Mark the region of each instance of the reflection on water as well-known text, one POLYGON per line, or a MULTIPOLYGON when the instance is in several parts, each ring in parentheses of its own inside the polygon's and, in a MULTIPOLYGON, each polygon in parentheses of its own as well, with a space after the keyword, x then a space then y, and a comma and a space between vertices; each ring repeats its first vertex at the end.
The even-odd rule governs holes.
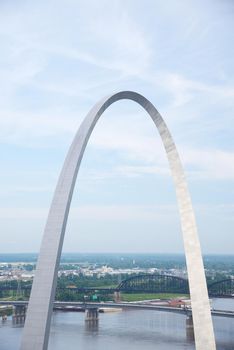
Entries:
POLYGON ((114 350, 119 349, 154 349, 194 349, 193 343, 187 341, 185 323, 185 317, 178 315, 168 315, 160 313, 145 311, 129 310, 117 313, 100 314, 99 326, 84 324, 84 315, 80 314, 70 315, 59 312, 54 314, 53 322, 52 335, 50 341, 50 349, 63 349, 69 337, 73 336, 72 343, 69 341, 71 349, 97 349, 110 348, 114 350))
POLYGON ((85 322, 85 330, 88 334, 88 332, 92 334, 95 333, 97 333, 99 329, 99 322, 100 321, 97 320, 93 321, 85 322))
MULTIPOLYGON (((85 322, 85 314, 77 312, 64 312, 58 311, 53 314, 53 318, 50 337, 49 350, 71 350, 75 349, 96 350, 110 349, 115 350, 151 350, 155 349, 166 350, 194 350, 194 343, 187 337, 186 328, 186 318, 182 315, 161 313, 157 311, 149 311, 125 310, 127 311, 100 314, 99 322, 93 323, 85 322)), ((234 319, 217 318, 213 318, 217 344, 217 350, 234 350, 234 345, 233 333, 234 327, 234 319)), ((10 318, 4 322, 0 321, 0 350, 18 350, 22 331, 22 326, 17 325, 13 325, 10 318)), ((234 310, 234 299, 217 299, 213 301, 213 308, 220 309, 234 310)))

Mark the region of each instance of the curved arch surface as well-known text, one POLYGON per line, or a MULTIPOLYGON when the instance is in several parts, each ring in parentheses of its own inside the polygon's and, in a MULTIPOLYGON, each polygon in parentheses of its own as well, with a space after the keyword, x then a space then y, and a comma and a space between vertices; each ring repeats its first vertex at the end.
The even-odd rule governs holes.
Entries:
POLYGON ((78 170, 89 138, 98 120, 102 114, 110 105, 119 100, 126 99, 134 101, 141 105, 149 114, 158 130, 165 148, 174 181, 179 209, 184 245, 187 267, 192 309, 196 350, 215 350, 215 343, 211 315, 203 264, 200 246, 193 209, 183 170, 176 147, 169 131, 163 119, 152 103, 143 96, 135 92, 129 91, 121 91, 104 98, 93 107, 82 123, 71 145, 59 178, 50 209, 39 254, 35 276, 33 283, 20 350, 46 350, 48 345, 49 333, 57 280, 57 276, 63 242, 67 219, 78 170))

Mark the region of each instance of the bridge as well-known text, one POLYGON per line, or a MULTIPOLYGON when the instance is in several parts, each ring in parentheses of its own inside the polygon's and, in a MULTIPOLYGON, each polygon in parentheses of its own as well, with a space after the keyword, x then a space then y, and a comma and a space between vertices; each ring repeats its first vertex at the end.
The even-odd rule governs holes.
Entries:
POLYGON ((189 294, 188 280, 183 278, 170 275, 150 274, 139 274, 141 275, 132 276, 124 280, 120 283, 116 289, 116 291, 128 292, 133 293, 131 292, 141 293, 139 292, 148 293, 176 293, 189 294))
POLYGON ((217 297, 234 297, 234 279, 228 278, 230 279, 226 279, 216 282, 215 282, 209 285, 208 288, 210 296, 217 297))
MULTIPOLYGON (((109 294, 116 292, 137 293, 164 293, 189 294, 189 288, 187 279, 170 275, 152 274, 138 274, 130 277, 124 280, 116 287, 107 288, 103 287, 71 287, 57 288, 57 292, 66 290, 71 292, 78 293, 97 292, 109 294)), ((208 285, 208 292, 211 297, 234 297, 234 279, 229 278, 208 285)), ((22 285, 19 289, 19 286, 11 286, 7 284, 5 285, 0 285, 0 297, 10 291, 20 294, 26 297, 29 297, 31 289, 31 285, 22 285)))
MULTIPOLYGON (((190 316, 192 312, 191 308, 187 307, 177 307, 165 306, 147 303, 137 302, 122 302, 118 303, 112 302, 68 302, 54 301, 54 308, 64 308, 75 307, 79 308, 83 310, 88 309, 116 308, 129 309, 148 310, 164 312, 181 314, 186 316, 190 316)), ((234 311, 218 310, 213 309, 211 312, 212 316, 234 318, 234 311)), ((28 301, 0 301, 0 305, 11 306, 19 306, 24 307, 28 305, 28 301)))
MULTIPOLYGON (((185 320, 186 336, 190 341, 194 341, 194 331, 192 313, 192 309, 189 307, 179 307, 165 306, 149 303, 151 302, 116 302, 118 303, 110 302, 67 302, 57 301, 53 303, 53 308, 58 310, 69 311, 85 311, 85 322, 88 322, 89 327, 93 327, 97 325, 99 318, 99 311, 105 310, 107 308, 130 309, 135 310, 144 310, 161 312, 166 313, 174 313, 179 314, 185 316, 185 320)), ((5 306, 13 306, 13 314, 12 319, 13 323, 18 324, 23 324, 25 320, 28 303, 28 301, 0 301, 0 305, 5 306)), ((213 317, 217 317, 234 318, 234 312, 223 310, 215 310, 211 310, 211 314, 213 317)))

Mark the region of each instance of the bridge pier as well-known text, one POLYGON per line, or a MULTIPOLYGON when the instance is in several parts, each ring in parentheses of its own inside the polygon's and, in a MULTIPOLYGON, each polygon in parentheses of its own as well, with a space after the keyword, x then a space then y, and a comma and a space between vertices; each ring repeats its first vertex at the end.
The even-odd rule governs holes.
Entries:
POLYGON ((7 315, 5 314, 3 315, 2 316, 2 320, 3 322, 7 321, 7 315))
POLYGON ((187 315, 186 320, 186 336, 187 340, 192 341, 194 341, 195 337, 194 339, 194 329, 193 322, 192 313, 191 315, 187 315))
POLYGON ((115 291, 114 294, 114 300, 116 303, 121 302, 121 292, 119 291, 115 291))
POLYGON ((99 312, 98 308, 87 308, 85 311, 85 322, 88 322, 94 324, 96 323, 97 325, 99 318, 99 312))
POLYGON ((25 305, 14 305, 13 308, 13 313, 12 318, 13 324, 15 324, 24 323, 26 316, 26 309, 27 309, 25 305))

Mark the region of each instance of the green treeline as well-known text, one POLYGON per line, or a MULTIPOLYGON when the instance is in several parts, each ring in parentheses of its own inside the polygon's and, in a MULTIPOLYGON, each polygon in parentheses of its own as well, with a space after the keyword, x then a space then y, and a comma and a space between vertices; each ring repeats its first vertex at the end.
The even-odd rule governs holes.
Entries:
MULTIPOLYGON (((114 295, 108 291, 90 291, 83 293, 75 291, 75 288, 116 288, 122 280, 123 281, 130 276, 127 274, 122 274, 120 279, 120 275, 107 274, 104 276, 98 276, 95 274, 92 276, 86 276, 81 274, 77 275, 65 275, 65 274, 58 278, 56 296, 56 300, 73 301, 95 300, 104 301, 114 299, 114 295)), ((0 299, 4 300, 26 300, 29 298, 32 281, 23 282, 25 281, 18 282, 17 280, 0 282, 0 299)), ((208 285, 214 282, 222 280, 231 277, 227 274, 218 272, 210 278, 208 275, 207 280, 208 285)), ((126 297, 126 300, 136 300, 132 293, 132 296, 126 297)), ((157 299, 157 294, 153 296, 157 299)), ((162 296, 160 293, 160 299, 162 296)))

